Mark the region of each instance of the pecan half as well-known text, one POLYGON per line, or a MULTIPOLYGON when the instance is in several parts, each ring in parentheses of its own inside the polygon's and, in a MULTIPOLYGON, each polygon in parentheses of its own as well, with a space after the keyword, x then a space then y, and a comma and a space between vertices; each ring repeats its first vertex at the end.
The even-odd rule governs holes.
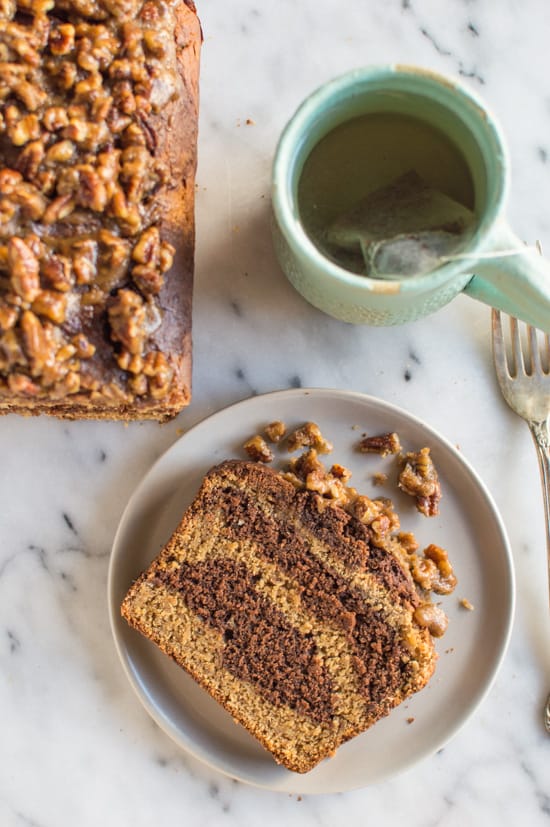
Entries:
POLYGON ((25 301, 32 302, 38 295, 40 291, 39 262, 35 255, 22 238, 14 237, 8 243, 8 263, 11 281, 14 291, 25 301))

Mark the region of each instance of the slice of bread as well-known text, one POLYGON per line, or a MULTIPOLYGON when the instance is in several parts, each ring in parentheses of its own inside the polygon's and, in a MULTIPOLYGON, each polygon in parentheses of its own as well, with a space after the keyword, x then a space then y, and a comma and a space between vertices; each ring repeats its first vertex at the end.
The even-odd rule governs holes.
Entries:
POLYGON ((173 658, 275 756, 275 760, 294 772, 307 772, 346 741, 367 729, 407 697, 424 687, 435 669, 436 654, 430 633, 415 622, 414 613, 420 601, 410 574, 392 553, 375 545, 368 528, 338 506, 328 505, 310 491, 299 491, 274 470, 255 462, 226 461, 209 471, 195 499, 160 555, 129 589, 121 608, 125 620, 173 658))

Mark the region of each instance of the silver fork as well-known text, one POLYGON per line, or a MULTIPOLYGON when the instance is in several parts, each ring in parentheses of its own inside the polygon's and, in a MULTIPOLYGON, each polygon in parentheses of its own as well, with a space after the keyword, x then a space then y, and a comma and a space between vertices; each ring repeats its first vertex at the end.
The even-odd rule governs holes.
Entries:
MULTIPOLYGON (((549 426, 550 404, 550 338, 548 333, 540 334, 531 326, 526 326, 525 347, 522 343, 521 329, 516 318, 510 318, 510 359, 508 355, 503 333, 500 311, 492 310, 492 327, 493 357, 497 376, 503 396, 510 407, 527 422, 536 446, 542 483, 546 523, 548 579, 550 588, 550 431, 549 426), (542 350, 538 342, 542 337, 542 350)), ((544 709, 544 726, 550 734, 550 694, 544 709)))

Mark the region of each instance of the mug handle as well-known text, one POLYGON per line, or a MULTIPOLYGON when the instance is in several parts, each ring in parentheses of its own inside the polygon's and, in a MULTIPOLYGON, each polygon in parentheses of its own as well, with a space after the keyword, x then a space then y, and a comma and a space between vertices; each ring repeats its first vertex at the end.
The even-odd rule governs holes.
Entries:
POLYGON ((550 333, 550 263, 537 250, 526 246, 515 234, 505 221, 501 221, 494 230, 489 244, 485 250, 487 257, 481 256, 476 259, 474 268, 476 273, 464 288, 466 294, 538 328, 543 331, 550 333))

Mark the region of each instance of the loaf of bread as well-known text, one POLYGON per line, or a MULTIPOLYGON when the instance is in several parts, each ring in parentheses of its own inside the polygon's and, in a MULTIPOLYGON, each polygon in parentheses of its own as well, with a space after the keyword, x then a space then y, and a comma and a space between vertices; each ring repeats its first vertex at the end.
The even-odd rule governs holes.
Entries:
POLYGON ((196 155, 200 26, 191 0, 0 0, 0 413, 51 414, 68 418, 169 419, 190 401, 191 369, 191 310, 194 245, 194 182, 196 155))
POLYGON ((258 463, 230 460, 210 469, 195 499, 160 555, 129 589, 121 608, 123 617, 189 673, 287 768, 303 774, 334 752, 345 741, 367 729, 413 693, 423 688, 434 671, 436 655, 431 635, 413 617, 420 601, 409 572, 390 551, 377 547, 367 526, 340 507, 324 502, 309 490, 298 490, 279 473, 258 463))

